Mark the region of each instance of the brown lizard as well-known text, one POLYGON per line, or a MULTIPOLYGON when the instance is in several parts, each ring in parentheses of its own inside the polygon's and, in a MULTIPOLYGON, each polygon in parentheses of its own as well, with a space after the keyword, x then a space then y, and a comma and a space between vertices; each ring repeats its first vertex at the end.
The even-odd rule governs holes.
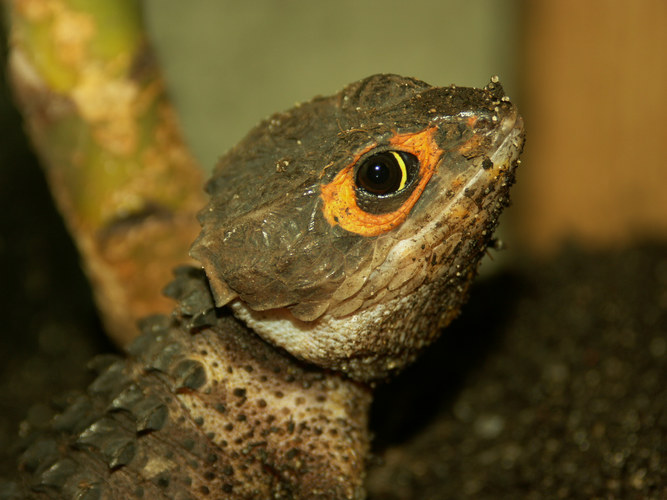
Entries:
POLYGON ((183 498, 364 498, 364 472, 370 437, 367 428, 372 382, 399 372, 456 316, 508 198, 523 140, 523 122, 495 78, 484 88, 434 87, 415 79, 378 74, 350 85, 334 96, 315 99, 264 121, 222 159, 207 186, 211 202, 199 215, 203 228, 191 251, 204 268, 182 267, 165 293, 179 301, 172 315, 148 317, 142 324, 143 334, 130 346, 128 359, 102 355, 91 364, 100 374, 85 393, 69 397, 47 429, 29 437, 19 464, 20 476, 0 486, 0 498, 183 498))

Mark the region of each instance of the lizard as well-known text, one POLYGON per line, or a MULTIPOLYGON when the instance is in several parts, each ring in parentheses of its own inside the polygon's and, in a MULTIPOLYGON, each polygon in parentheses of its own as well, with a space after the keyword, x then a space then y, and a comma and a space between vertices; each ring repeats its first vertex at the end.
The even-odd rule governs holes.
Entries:
POLYGON ((0 485, 0 498, 68 498, 85 500, 121 498, 301 498, 364 499, 364 472, 371 441, 367 423, 373 384, 399 372, 423 350, 459 312, 482 257, 491 245, 500 214, 507 205, 524 138, 523 121, 495 76, 484 88, 434 87, 415 79, 380 73, 349 85, 337 94, 313 99, 263 121, 221 159, 206 187, 210 200, 199 216, 202 229, 190 252, 202 267, 180 267, 164 293, 177 301, 172 315, 153 315, 140 322, 142 333, 128 348, 128 356, 102 355, 90 363, 98 375, 86 391, 61 397, 46 428, 24 423, 25 443, 17 477, 0 485))

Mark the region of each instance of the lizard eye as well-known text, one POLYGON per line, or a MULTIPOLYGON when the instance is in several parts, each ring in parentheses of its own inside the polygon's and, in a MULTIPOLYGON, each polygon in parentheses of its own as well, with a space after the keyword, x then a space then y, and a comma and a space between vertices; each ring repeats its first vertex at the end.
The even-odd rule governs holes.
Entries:
POLYGON ((413 154, 397 151, 386 151, 374 154, 363 161, 357 171, 356 182, 357 187, 372 195, 381 196, 390 195, 403 189, 413 180, 418 160, 413 154))
POLYGON ((444 152, 439 148, 434 136, 439 129, 434 126, 418 132, 402 134, 396 134, 390 138, 387 145, 398 149, 376 149, 377 145, 371 145, 351 162, 341 168, 329 183, 321 185, 322 208, 326 221, 332 226, 339 226, 346 231, 367 237, 378 236, 394 229, 404 222, 424 191, 437 167, 444 152))

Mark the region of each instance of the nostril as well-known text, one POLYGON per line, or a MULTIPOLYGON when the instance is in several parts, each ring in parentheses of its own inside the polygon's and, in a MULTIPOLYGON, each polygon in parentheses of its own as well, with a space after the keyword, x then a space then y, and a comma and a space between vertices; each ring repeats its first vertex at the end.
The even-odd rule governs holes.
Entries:
POLYGON ((492 160, 489 158, 487 157, 486 156, 482 162, 482 167, 484 170, 488 170, 492 169, 494 165, 492 160))

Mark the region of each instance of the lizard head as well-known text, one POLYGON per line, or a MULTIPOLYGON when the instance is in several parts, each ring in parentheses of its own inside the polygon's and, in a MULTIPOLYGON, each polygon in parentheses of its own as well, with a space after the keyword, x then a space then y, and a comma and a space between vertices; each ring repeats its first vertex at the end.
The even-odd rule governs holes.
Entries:
POLYGON ((433 87, 418 80, 391 75, 376 75, 350 85, 334 96, 318 98, 266 119, 222 158, 207 186, 211 203, 199 214, 203 228, 190 253, 203 264, 218 306, 229 304, 235 314, 266 340, 305 360, 364 381, 380 378, 403 367, 455 317, 495 229, 499 214, 508 202, 508 192, 523 141, 523 122, 495 78, 485 88, 433 87))

